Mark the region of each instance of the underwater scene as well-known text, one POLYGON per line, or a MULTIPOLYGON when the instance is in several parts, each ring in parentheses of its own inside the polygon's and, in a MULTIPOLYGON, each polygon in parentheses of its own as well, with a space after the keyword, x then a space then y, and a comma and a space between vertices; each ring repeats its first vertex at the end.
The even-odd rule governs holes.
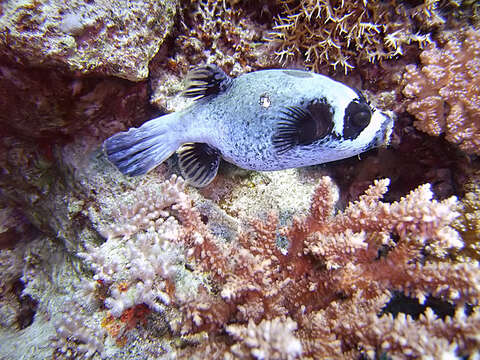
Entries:
POLYGON ((471 0, 196 0, 0 0, 0 360, 35 359, 319 359, 389 360, 404 359, 480 359, 480 2, 471 0))

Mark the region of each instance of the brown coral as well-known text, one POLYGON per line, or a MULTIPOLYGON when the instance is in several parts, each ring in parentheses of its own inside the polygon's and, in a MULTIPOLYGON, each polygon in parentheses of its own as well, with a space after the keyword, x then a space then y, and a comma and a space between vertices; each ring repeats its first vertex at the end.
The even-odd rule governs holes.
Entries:
POLYGON ((441 48, 433 44, 420 54, 422 66, 408 65, 403 79, 405 86, 403 90, 404 95, 408 98, 407 111, 416 117, 415 126, 420 130, 435 136, 445 133, 445 137, 448 141, 458 145, 462 150, 470 154, 480 154, 480 30, 469 29, 459 36, 459 40, 450 40, 441 48))
POLYGON ((255 17, 260 17, 261 4, 253 4, 254 11, 246 4, 239 4, 235 1, 197 0, 199 1, 182 1, 181 5, 183 9, 181 26, 173 44, 174 56, 166 58, 159 57, 151 63, 151 79, 154 92, 151 102, 170 111, 174 110, 183 101, 179 99, 168 99, 172 94, 181 90, 180 82, 192 66, 197 66, 203 63, 215 63, 230 75, 235 76, 261 68, 270 67, 277 64, 273 58, 269 56, 270 52, 264 36, 269 26, 269 20, 256 21, 255 17))
POLYGON ((363 62, 378 62, 403 54, 407 45, 416 44, 421 48, 430 41, 429 34, 420 34, 418 28, 419 23, 428 28, 441 24, 444 20, 438 15, 437 6, 437 1, 426 1, 422 4, 410 9, 396 1, 388 3, 376 0, 372 1, 304 0, 298 2, 286 1, 279 1, 283 7, 283 12, 278 18, 271 34, 272 40, 278 47, 277 54, 281 61, 285 62, 291 58, 295 59, 303 55, 308 66, 317 72, 326 65, 331 65, 334 69, 338 67, 343 68, 346 72, 363 62))
POLYGON ((480 174, 478 171, 469 182, 465 185, 466 193, 461 203, 460 215, 453 225, 461 234, 465 244, 465 246, 459 254, 459 256, 463 256, 469 259, 480 261, 480 174))

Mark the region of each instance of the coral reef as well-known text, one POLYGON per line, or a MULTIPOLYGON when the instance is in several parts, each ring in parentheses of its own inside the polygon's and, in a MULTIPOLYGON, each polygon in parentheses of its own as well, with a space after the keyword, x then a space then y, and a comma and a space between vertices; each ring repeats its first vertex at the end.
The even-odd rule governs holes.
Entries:
POLYGON ((457 145, 464 151, 470 154, 480 154, 480 72, 480 30, 468 29, 458 34, 455 39, 450 39, 442 46, 431 44, 420 56, 422 66, 411 65, 407 66, 404 76, 404 95, 408 98, 407 105, 407 111, 416 117, 414 124, 416 128, 429 134, 437 136, 443 133, 448 141, 457 145))
POLYGON ((437 8, 439 1, 426 1, 412 8, 398 1, 386 3, 378 0, 361 2, 329 0, 325 1, 311 0, 302 0, 297 2, 279 1, 284 10, 276 19, 276 23, 270 35, 271 39, 278 49, 276 54, 282 62, 286 63, 304 56, 306 65, 317 72, 329 66, 347 71, 365 62, 379 62, 404 54, 408 45, 413 44, 421 48, 432 41, 425 29, 430 29, 445 23, 437 8))
POLYGON ((152 62, 152 87, 154 91, 151 102, 162 108, 172 111, 183 105, 182 99, 177 98, 171 99, 172 91, 179 92, 182 88, 180 84, 191 67, 206 63, 213 63, 220 66, 228 75, 235 76, 258 69, 279 66, 271 55, 270 46, 265 39, 271 19, 267 3, 263 5, 259 3, 252 7, 233 1, 221 1, 199 0, 191 2, 182 0, 181 4, 183 9, 181 27, 175 31, 176 35, 173 42, 173 54, 169 57, 159 57, 152 62))
POLYGON ((55 325, 57 337, 54 340, 54 347, 64 354, 83 356, 88 359, 97 352, 103 357, 104 346, 103 346, 105 331, 98 326, 97 329, 92 329, 87 326, 88 316, 80 313, 78 308, 72 303, 64 305, 63 310, 63 316, 56 321, 55 325), (69 341, 74 340, 78 342, 78 344, 70 344, 69 341))
MULTIPOLYGON (((171 301, 168 291, 177 272, 177 268, 182 261, 182 251, 180 240, 180 224, 170 214, 166 209, 175 204, 173 209, 178 210, 179 206, 188 207, 186 196, 183 191, 183 181, 173 176, 170 181, 163 183, 155 192, 137 193, 133 209, 124 208, 120 216, 119 223, 111 228, 104 231, 107 241, 98 248, 87 244, 87 251, 77 254, 91 264, 95 273, 94 280, 100 282, 103 287, 109 287, 109 296, 104 303, 114 317, 120 317, 125 310, 143 303, 156 312, 164 311, 164 305, 169 305, 171 301)), ((96 287, 94 283, 86 287, 94 291, 96 287)))
POLYGON ((73 1, 11 1, 2 2, 0 15, 0 54, 14 61, 30 66, 55 66, 60 69, 87 74, 96 73, 115 76, 134 81, 146 79, 148 75, 148 63, 157 52, 172 25, 177 5, 174 0, 147 2, 126 0, 85 2, 77 0, 73 1))
POLYGON ((247 326, 237 325, 233 324, 226 327, 227 332, 237 340, 241 340, 241 342, 236 344, 231 347, 231 351, 235 356, 235 358, 243 358, 247 359, 251 356, 258 359, 294 359, 301 355, 302 351, 302 347, 300 341, 292 334, 297 328, 297 324, 292 320, 288 318, 275 318, 272 320, 265 320, 257 325, 251 319, 247 326))
POLYGON ((185 4, 184 14, 185 32, 176 40, 175 47, 181 49, 171 61, 170 66, 175 63, 183 68, 184 73, 189 68, 185 68, 185 64, 213 63, 217 64, 229 74, 235 76, 258 69, 272 64, 272 60, 268 56, 268 46, 264 37, 269 25, 268 21, 255 21, 255 15, 258 19, 262 14, 255 13, 260 9, 255 8, 241 7, 231 2, 229 8, 225 2, 218 1, 201 0, 193 2, 194 6, 185 4))
POLYGON ((460 233, 465 244, 464 248, 460 251, 458 255, 474 261, 480 261, 480 173, 476 172, 465 186, 465 195, 461 202, 460 215, 456 220, 453 225, 460 233))
POLYGON ((271 214, 266 221, 254 220, 241 231, 236 242, 227 242, 213 235, 183 190, 183 181, 174 177, 161 185, 158 193, 137 197, 130 207, 122 210, 119 223, 104 230, 107 241, 98 248, 87 246, 87 251, 79 254, 93 266, 95 280, 99 280, 107 296, 103 302, 115 318, 139 304, 145 304, 154 312, 166 313, 168 307, 176 309, 177 315, 169 319, 171 331, 187 335, 210 333, 208 341, 196 338, 197 348, 186 347, 180 356, 189 357, 207 351, 242 358, 279 358, 292 359, 301 356, 349 358, 362 354, 371 358, 386 353, 393 358, 402 358, 403 354, 439 358, 447 353, 470 354, 479 343, 473 335, 479 328, 478 304, 480 271, 476 263, 447 261, 449 253, 464 246, 460 236, 450 225, 458 215, 456 197, 436 202, 428 185, 421 186, 396 203, 385 203, 380 200, 387 190, 388 180, 377 181, 357 200, 340 212, 335 209, 338 193, 331 179, 327 177, 321 179, 314 193, 309 214, 285 226, 279 226, 277 217, 271 214), (444 319, 438 318, 430 307, 417 320, 405 314, 394 315, 387 313, 380 315, 396 290, 422 302, 431 295, 457 306, 455 316, 444 319), (187 263, 192 269, 189 292, 198 294, 193 297, 182 290, 179 275, 187 263), (221 332, 225 329, 237 342, 230 346, 221 332), (279 333, 284 335, 282 344, 274 341, 279 333), (470 314, 463 307, 465 303, 474 306, 470 314), (278 241, 282 238, 287 239, 287 247, 282 247, 278 241), (416 337, 417 332, 425 333, 425 337, 416 337))
MULTIPOLYGON (((475 70, 478 31, 444 33, 445 24, 458 29, 451 17, 474 23, 478 6, 464 1, 456 12, 439 14, 439 2, 323 1, 240 2, 236 0, 158 1, 8 1, 0 4, 0 121, 3 130, 0 142, 0 359, 61 359, 220 358, 271 359, 320 358, 346 359, 465 358, 479 350, 478 175, 463 189, 463 184, 479 167, 476 157, 465 157, 443 139, 416 132, 400 96, 401 69, 414 58, 421 47, 435 40, 421 56, 444 56, 446 49, 459 49, 472 57, 467 74, 465 56, 409 67, 403 85, 429 86, 429 95, 442 97, 444 111, 462 105, 464 120, 457 133, 466 134, 477 122, 461 96, 466 93, 474 104, 475 70), (272 173, 247 172, 223 164, 213 184, 201 190, 188 188, 176 174, 175 157, 143 177, 125 178, 108 163, 99 145, 107 136, 186 105, 178 96, 183 76, 193 66, 207 62, 216 63, 233 76, 260 68, 278 67, 273 48, 292 67, 308 66, 316 71, 335 66, 340 70, 358 69, 339 79, 355 87, 372 89, 369 100, 380 100, 376 93, 384 90, 384 107, 399 113, 394 149, 369 153, 338 163, 272 173), (449 83, 436 88, 429 77, 436 65, 449 65, 449 83), (399 62, 384 61, 408 53, 399 62)), ((422 100, 422 94, 413 94, 406 105, 422 100)), ((443 127, 448 139, 449 124, 446 120, 443 127)))

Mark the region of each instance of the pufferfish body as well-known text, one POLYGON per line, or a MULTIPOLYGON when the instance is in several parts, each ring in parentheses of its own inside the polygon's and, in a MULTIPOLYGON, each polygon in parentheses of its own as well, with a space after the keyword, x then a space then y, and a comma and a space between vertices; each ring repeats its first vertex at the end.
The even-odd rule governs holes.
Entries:
POLYGON ((187 77, 184 95, 198 100, 186 109, 150 120, 139 127, 115 135, 106 140, 104 146, 108 158, 123 174, 134 175, 144 174, 164 161, 179 149, 179 165, 183 176, 192 186, 202 187, 208 185, 216 175, 221 158, 244 169, 266 171, 300 167, 328 162, 350 157, 375 147, 387 144, 393 127, 393 121, 391 117, 369 105, 360 92, 325 76, 305 71, 277 69, 256 71, 231 79, 216 65, 207 65, 192 71, 187 77))

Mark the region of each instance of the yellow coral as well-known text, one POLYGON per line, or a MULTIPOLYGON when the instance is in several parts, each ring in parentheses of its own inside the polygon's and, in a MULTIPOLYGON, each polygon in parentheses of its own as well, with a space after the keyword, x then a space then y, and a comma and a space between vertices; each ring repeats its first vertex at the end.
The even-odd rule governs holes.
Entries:
POLYGON ((407 65, 403 80, 405 85, 403 92, 408 99, 406 110, 417 118, 414 124, 416 128, 431 135, 437 136, 443 133, 448 141, 458 145, 464 151, 471 154, 480 154, 480 31, 470 29, 460 36, 465 38, 464 42, 457 40, 450 40, 441 49, 432 43, 420 56, 423 66, 407 65))

